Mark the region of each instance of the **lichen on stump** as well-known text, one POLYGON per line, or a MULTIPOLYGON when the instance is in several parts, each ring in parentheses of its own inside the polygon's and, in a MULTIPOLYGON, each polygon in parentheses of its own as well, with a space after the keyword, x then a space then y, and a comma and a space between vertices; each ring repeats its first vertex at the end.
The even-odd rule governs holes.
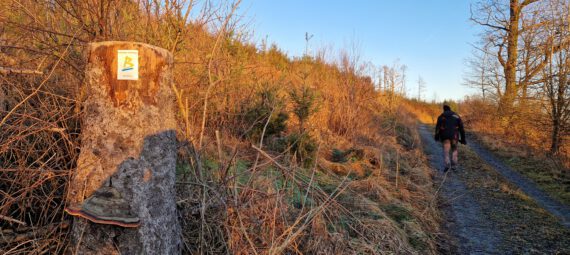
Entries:
POLYGON ((77 168, 71 179, 68 197, 68 208, 80 208, 86 199, 94 195, 96 191, 111 185, 128 204, 132 213, 141 220, 137 228, 125 228, 118 226, 96 223, 76 217, 74 221, 68 252, 83 254, 176 254, 180 252, 180 227, 177 220, 175 198, 176 136, 175 132, 176 126, 174 108, 175 99, 171 89, 173 57, 167 50, 142 43, 122 42, 99 42, 90 44, 87 52, 88 62, 85 79, 86 98, 83 104, 81 147, 77 168), (117 80, 117 54, 118 50, 138 50, 139 80, 117 80))

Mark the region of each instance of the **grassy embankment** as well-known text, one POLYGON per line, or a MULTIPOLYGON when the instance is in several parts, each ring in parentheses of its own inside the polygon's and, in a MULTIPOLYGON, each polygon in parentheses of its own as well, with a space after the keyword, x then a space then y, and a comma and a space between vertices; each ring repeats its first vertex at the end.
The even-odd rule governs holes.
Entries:
MULTIPOLYGON (((234 182, 227 186, 220 186, 215 193, 234 192, 226 195, 242 201, 241 206, 217 204, 206 210, 206 225, 208 229, 217 229, 219 236, 215 234, 208 236, 208 240, 225 239, 231 251, 250 252, 254 249, 259 252, 272 251, 282 248, 287 251, 296 250, 304 252, 335 254, 357 252, 371 252, 394 251, 414 254, 435 253, 439 230, 437 209, 433 205, 433 189, 430 171, 418 146, 418 137, 412 119, 407 116, 399 120, 389 118, 375 125, 380 135, 356 143, 338 138, 320 143, 316 160, 306 167, 298 165, 290 160, 283 160, 284 155, 267 148, 259 160, 254 150, 248 149, 249 143, 236 141, 240 149, 235 161, 227 166, 220 158, 231 158, 232 146, 224 146, 220 157, 217 148, 212 147, 202 160, 205 172, 214 175, 220 174, 219 170, 227 168, 235 177, 234 182), (229 236, 222 229, 232 229, 229 236)), ((200 231, 191 231, 202 228, 198 211, 192 211, 189 205, 181 210, 185 227, 185 239, 190 247, 199 246, 200 231)), ((179 168, 181 183, 192 171, 190 165, 182 164, 179 168)), ((199 204, 202 198, 190 195, 183 204, 199 204)), ((209 195, 207 200, 217 199, 209 195)), ((219 178, 211 175, 212 180, 219 178)))

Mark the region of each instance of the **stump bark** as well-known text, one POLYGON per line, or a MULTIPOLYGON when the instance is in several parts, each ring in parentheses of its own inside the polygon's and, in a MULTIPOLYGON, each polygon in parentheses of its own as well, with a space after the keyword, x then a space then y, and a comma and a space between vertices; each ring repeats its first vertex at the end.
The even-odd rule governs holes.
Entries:
POLYGON ((140 227, 130 228, 95 223, 75 216, 68 251, 74 254, 179 254, 181 230, 177 220, 175 197, 175 174, 177 145, 176 141, 175 101, 171 86, 173 57, 167 50, 142 43, 122 42, 99 42, 89 44, 85 83, 87 97, 83 104, 81 147, 77 169, 71 179, 68 196, 68 206, 78 207, 97 190, 110 185, 120 192, 129 205, 133 214, 140 218, 140 227), (138 80, 117 80, 117 50, 138 50, 139 74, 138 80))

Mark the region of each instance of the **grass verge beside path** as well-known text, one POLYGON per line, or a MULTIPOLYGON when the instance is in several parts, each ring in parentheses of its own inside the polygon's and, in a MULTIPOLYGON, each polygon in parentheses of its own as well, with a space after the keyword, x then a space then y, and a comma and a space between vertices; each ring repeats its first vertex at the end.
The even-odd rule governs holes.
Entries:
POLYGON ((538 187, 547 193, 553 198, 565 205, 570 207, 570 169, 565 168, 558 162, 548 157, 529 153, 500 142, 485 135, 470 134, 470 139, 475 139, 485 148, 493 152, 495 156, 501 160, 510 167, 536 183, 538 187))
POLYGON ((501 253, 510 252, 517 254, 570 254, 570 231, 561 225, 556 218, 548 213, 516 187, 512 185, 491 167, 481 160, 475 152, 462 145, 460 149, 461 167, 457 172, 450 172, 468 185, 466 186, 478 201, 487 217, 496 224, 496 228, 505 237, 498 249, 501 253))

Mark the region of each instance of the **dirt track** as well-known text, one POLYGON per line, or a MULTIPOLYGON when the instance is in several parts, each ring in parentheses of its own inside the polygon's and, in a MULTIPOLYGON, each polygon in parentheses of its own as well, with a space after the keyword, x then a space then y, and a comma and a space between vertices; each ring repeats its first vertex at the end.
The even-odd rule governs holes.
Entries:
POLYGON ((437 180, 441 186, 439 190, 440 204, 445 216, 444 227, 447 231, 451 239, 443 245, 442 252, 446 253, 473 254, 565 254, 570 253, 570 231, 563 224, 568 225, 568 212, 566 208, 550 198, 529 181, 503 164, 480 146, 471 142, 471 146, 460 146, 460 168, 455 172, 442 173, 443 159, 441 153, 441 145, 433 140, 433 128, 426 126, 420 126, 419 132, 421 136, 424 149, 429 158, 432 168, 438 172, 437 180))

